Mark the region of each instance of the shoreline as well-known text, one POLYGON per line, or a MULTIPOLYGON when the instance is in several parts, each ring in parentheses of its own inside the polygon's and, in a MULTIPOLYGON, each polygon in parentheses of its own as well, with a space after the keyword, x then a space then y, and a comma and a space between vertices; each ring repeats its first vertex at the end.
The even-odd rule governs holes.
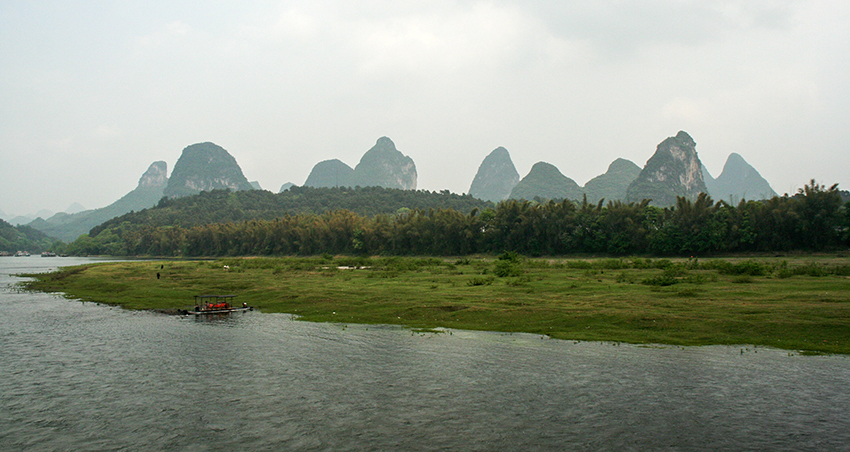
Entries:
POLYGON ((30 290, 65 293, 70 298, 174 315, 190 307, 194 296, 200 293, 238 293, 238 300, 267 313, 287 313, 306 321, 399 325, 415 329, 441 328, 539 334, 558 339, 680 346, 693 345, 752 345, 804 352, 850 354, 850 260, 840 256, 809 256, 797 258, 686 259, 680 260, 637 258, 557 259, 527 259, 515 256, 506 259, 325 257, 319 258, 236 258, 184 261, 132 261, 92 264, 62 269, 54 273, 26 275, 34 279, 22 285, 30 290))

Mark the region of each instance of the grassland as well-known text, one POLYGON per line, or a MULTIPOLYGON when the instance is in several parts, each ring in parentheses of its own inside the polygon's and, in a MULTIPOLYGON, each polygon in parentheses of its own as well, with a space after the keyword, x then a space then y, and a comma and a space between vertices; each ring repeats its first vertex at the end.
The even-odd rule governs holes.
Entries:
POLYGON ((813 352, 850 354, 850 258, 819 256, 783 258, 678 260, 633 258, 623 259, 526 259, 507 253, 499 258, 371 258, 326 256, 311 258, 237 258, 202 261, 142 261, 95 264, 62 269, 54 273, 34 276, 29 289, 62 293, 77 299, 123 306, 129 309, 192 309, 194 294, 236 294, 239 300, 266 312, 292 313, 308 321, 405 325, 412 328, 449 328, 534 333, 562 339, 684 345, 747 344, 813 352))

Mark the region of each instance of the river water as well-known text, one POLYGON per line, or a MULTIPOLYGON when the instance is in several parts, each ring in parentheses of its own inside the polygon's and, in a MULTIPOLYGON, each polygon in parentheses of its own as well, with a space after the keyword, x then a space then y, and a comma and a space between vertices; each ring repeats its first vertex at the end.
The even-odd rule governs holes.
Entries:
POLYGON ((850 358, 843 356, 802 356, 779 350, 748 347, 652 347, 551 340, 534 335, 457 331, 423 334, 392 326, 320 324, 297 321, 286 315, 252 312, 208 320, 141 312, 65 299, 55 294, 20 293, 11 287, 18 273, 48 270, 89 260, 70 258, 0 258, 0 450, 66 451, 145 450, 213 451, 222 450, 540 451, 559 450, 850 450, 850 358))

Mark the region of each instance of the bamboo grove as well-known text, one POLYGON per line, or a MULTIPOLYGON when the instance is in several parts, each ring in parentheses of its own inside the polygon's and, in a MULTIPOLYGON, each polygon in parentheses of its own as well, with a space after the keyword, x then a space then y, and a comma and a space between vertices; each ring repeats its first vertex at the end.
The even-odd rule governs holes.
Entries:
POLYGON ((826 188, 813 180, 794 196, 783 196, 761 201, 743 201, 736 206, 714 201, 704 193, 693 201, 680 197, 676 206, 665 208, 651 206, 648 201, 637 203, 612 202, 593 204, 569 201, 534 202, 522 200, 503 201, 493 208, 475 209, 466 214, 450 208, 413 209, 395 213, 364 216, 345 210, 334 210, 319 214, 304 213, 285 215, 272 219, 214 223, 186 227, 115 223, 93 235, 84 235, 67 247, 68 254, 104 254, 120 256, 200 256, 353 254, 376 255, 463 255, 509 251, 532 256, 582 253, 616 255, 696 255, 749 252, 770 252, 794 250, 823 251, 847 248, 850 243, 850 217, 847 206, 843 205, 836 185, 826 188))

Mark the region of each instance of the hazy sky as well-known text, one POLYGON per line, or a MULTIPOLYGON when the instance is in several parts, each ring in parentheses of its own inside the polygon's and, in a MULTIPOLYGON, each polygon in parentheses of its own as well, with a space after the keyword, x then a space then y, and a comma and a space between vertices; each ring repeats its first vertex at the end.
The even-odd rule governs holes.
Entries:
POLYGON ((661 141, 683 129, 696 140, 699 157, 716 178, 729 154, 736 151, 761 172, 778 193, 792 192, 812 178, 849 189, 850 148, 843 136, 850 124, 850 1, 621 1, 599 2, 531 1, 148 1, 0 1, 0 209, 7 214, 28 214, 44 208, 60 212, 76 201, 91 209, 107 205, 132 190, 147 167, 156 160, 166 160, 170 174, 184 146, 210 140, 234 155, 247 178, 276 193, 284 182, 303 184, 316 162, 336 157, 353 167, 381 135, 390 137, 401 152, 415 160, 421 189, 466 192, 483 158, 497 146, 507 147, 522 177, 538 161, 549 162, 582 185, 620 156, 643 166, 661 141))

